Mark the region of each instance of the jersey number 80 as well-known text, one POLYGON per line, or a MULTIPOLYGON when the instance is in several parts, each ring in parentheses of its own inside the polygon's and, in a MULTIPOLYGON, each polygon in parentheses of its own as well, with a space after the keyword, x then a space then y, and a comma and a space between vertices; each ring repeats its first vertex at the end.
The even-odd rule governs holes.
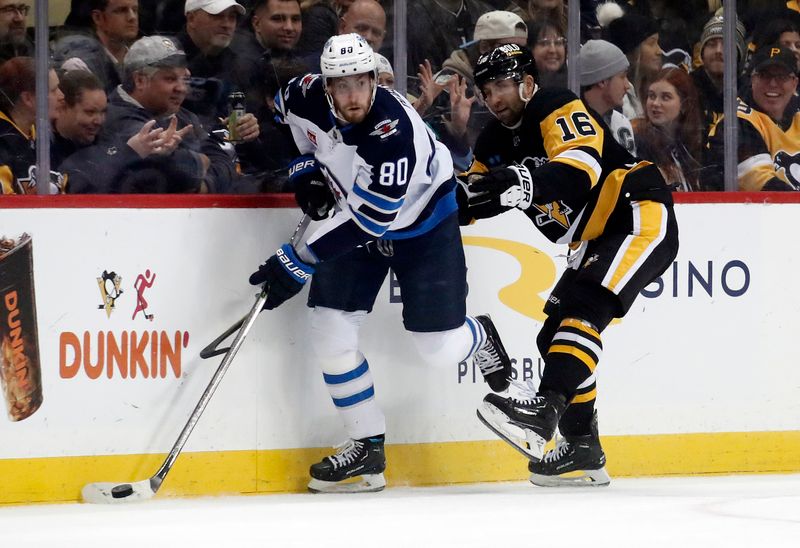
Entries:
POLYGON ((402 186, 407 183, 408 171, 408 159, 404 157, 395 162, 385 162, 381 165, 379 173, 379 184, 383 186, 391 186, 395 185, 402 186))

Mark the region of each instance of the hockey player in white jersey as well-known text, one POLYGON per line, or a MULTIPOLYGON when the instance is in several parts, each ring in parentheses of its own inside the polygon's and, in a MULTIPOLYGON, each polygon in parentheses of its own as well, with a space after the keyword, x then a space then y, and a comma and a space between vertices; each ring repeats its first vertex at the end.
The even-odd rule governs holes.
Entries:
POLYGON ((324 379, 350 439, 336 453, 311 466, 309 489, 315 492, 376 491, 383 489, 385 417, 377 404, 369 363, 358 347, 359 331, 390 268, 396 274, 402 294, 404 327, 410 332, 422 358, 430 364, 448 366, 472 358, 494 392, 507 389, 512 366, 489 316, 466 316, 466 266, 458 223, 452 160, 448 150, 434 138, 412 106, 400 94, 377 85, 375 55, 365 40, 356 33, 331 37, 324 47, 320 62, 322 73, 293 79, 275 100, 279 116, 289 126, 301 156, 289 170, 300 208, 317 220, 325 220, 301 247, 285 244, 250 277, 250 283, 268 286, 267 309, 275 308, 296 294, 310 278, 311 353, 322 368, 324 379))

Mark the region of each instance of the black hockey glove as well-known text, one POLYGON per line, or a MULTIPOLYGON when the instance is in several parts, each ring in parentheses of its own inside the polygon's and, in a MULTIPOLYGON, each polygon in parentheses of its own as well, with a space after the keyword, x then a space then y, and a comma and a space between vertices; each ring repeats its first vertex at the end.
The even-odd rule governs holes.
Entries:
POLYGON ((515 164, 507 167, 494 169, 483 177, 473 179, 469 185, 469 191, 474 194, 469 200, 469 211, 476 219, 492 217, 513 208, 524 210, 528 209, 533 202, 534 188, 533 180, 529 170, 523 165, 515 164))
POLYGON ((326 181, 326 177, 319 168, 313 155, 306 155, 296 158, 289 167, 289 180, 293 186, 296 200, 303 212, 307 214, 314 220, 321 220, 327 218, 329 213, 336 201, 326 181))
POLYGON ((264 285, 267 297, 263 308, 269 310, 276 308, 300 292, 315 270, 313 266, 305 263, 298 258, 294 247, 289 244, 285 244, 250 276, 249 281, 252 285, 264 285))

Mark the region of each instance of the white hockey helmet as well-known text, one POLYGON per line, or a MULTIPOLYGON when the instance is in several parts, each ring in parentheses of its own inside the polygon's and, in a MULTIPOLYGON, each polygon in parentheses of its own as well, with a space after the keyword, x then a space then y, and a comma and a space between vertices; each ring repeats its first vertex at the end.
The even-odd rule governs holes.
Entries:
POLYGON ((337 118, 343 119, 335 109, 332 96, 328 91, 328 79, 333 78, 368 73, 372 73, 373 87, 370 108, 374 100, 377 88, 377 76, 376 57, 371 47, 363 37, 355 33, 331 36, 325 44, 320 59, 320 66, 325 85, 327 99, 331 109, 337 118))

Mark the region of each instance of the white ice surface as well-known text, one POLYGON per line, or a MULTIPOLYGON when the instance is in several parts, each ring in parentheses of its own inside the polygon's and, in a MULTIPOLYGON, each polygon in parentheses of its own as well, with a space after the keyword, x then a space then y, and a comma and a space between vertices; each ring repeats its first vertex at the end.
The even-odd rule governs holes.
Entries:
POLYGON ((444 547, 628 547, 800 547, 800 475, 752 475, 714 477, 614 479, 608 488, 558 490, 533 487, 527 483, 503 483, 427 488, 391 488, 377 494, 323 495, 299 494, 181 499, 156 498, 146 502, 112 506, 69 504, 0 507, 0 546, 4 548, 165 547, 188 548, 291 547, 444 547))

